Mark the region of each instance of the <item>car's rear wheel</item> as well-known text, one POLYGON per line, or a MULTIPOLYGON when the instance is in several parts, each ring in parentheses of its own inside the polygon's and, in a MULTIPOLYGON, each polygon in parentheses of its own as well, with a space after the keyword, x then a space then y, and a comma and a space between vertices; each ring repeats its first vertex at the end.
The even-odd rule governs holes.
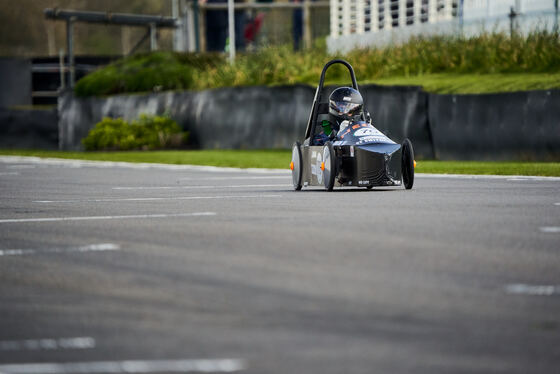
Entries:
POLYGON ((301 190, 302 186, 302 161, 301 146, 299 142, 295 142, 292 149, 292 158, 290 166, 292 172, 292 176, 293 186, 295 191, 301 190))
POLYGON ((323 148, 323 161, 321 165, 321 168, 323 172, 323 179, 325 188, 328 192, 333 190, 336 173, 336 158, 333 146, 331 142, 326 142, 323 148))
POLYGON ((406 189, 412 189, 414 182, 414 154, 412 144, 408 138, 403 141, 402 146, 402 174, 403 184, 406 189))

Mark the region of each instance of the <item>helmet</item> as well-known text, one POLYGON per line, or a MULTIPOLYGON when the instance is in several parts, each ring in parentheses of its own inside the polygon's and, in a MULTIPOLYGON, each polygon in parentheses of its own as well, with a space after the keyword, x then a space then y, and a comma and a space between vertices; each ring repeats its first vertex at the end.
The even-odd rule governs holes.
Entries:
POLYGON ((363 114, 363 99, 360 93, 356 89, 349 87, 341 87, 334 90, 329 97, 329 113, 340 121, 351 120, 355 117, 363 114))

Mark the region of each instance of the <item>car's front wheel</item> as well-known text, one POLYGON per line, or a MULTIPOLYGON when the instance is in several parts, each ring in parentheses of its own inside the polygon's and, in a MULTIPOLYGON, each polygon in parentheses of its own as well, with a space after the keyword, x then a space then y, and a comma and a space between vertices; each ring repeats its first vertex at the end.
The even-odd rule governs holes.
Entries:
POLYGON ((333 146, 330 141, 326 142, 323 148, 323 161, 321 165, 321 168, 323 172, 323 179, 325 188, 328 192, 333 190, 336 173, 336 158, 333 146))
POLYGON ((290 168, 292 172, 293 189, 297 191, 302 189, 302 161, 301 146, 299 142, 295 142, 292 149, 292 159, 290 164, 290 168))
POLYGON ((403 184, 406 189, 412 189, 414 182, 414 154, 412 144, 408 138, 403 141, 402 146, 402 174, 403 184))

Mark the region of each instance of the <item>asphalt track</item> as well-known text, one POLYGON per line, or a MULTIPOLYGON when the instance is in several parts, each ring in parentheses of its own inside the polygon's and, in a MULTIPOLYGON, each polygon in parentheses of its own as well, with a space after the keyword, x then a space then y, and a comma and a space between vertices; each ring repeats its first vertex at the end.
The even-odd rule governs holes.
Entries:
POLYGON ((287 171, 249 171, 200 168, 126 166, 63 162, 39 163, 8 157, 0 158, 0 373, 69 372, 134 372, 351 373, 558 373, 560 366, 560 178, 486 178, 418 176, 413 189, 339 190, 329 193, 319 190, 292 191, 287 171))

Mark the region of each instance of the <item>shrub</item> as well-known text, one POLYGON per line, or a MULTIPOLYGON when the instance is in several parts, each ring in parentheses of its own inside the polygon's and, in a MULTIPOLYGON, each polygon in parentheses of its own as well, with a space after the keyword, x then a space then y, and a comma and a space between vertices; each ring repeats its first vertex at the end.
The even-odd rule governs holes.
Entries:
MULTIPOLYGON (((315 47, 301 52, 294 52, 291 46, 272 46, 264 47, 254 53, 239 53, 233 66, 226 61, 223 54, 184 54, 168 52, 159 52, 128 57, 98 70, 83 78, 77 83, 75 91, 78 96, 105 95, 118 93, 160 90, 201 89, 245 85, 270 85, 303 83, 316 84, 324 64, 332 58, 343 58, 348 60, 353 66, 359 81, 390 77, 415 76, 438 73, 470 74, 517 73, 560 73, 560 39, 558 33, 538 30, 525 36, 516 34, 490 33, 469 37, 454 35, 411 38, 407 43, 379 48, 375 47, 352 51, 344 55, 328 55, 325 44, 317 43, 315 47)), ((348 75, 342 67, 334 67, 327 73, 327 82, 345 81, 348 75)))
POLYGON ((156 52, 149 54, 140 54, 123 59, 97 70, 78 81, 75 88, 76 96, 108 95, 129 92, 139 92, 180 89, 189 89, 193 84, 193 66, 184 62, 186 58, 175 53, 163 52, 156 52))
POLYGON ((82 139, 82 143, 87 151, 100 150, 131 150, 140 149, 145 150, 169 148, 178 148, 188 140, 188 132, 182 132, 180 128, 176 122, 167 116, 141 115, 139 119, 130 123, 126 122, 121 118, 114 119, 110 118, 105 118, 94 127, 84 139, 82 139))

